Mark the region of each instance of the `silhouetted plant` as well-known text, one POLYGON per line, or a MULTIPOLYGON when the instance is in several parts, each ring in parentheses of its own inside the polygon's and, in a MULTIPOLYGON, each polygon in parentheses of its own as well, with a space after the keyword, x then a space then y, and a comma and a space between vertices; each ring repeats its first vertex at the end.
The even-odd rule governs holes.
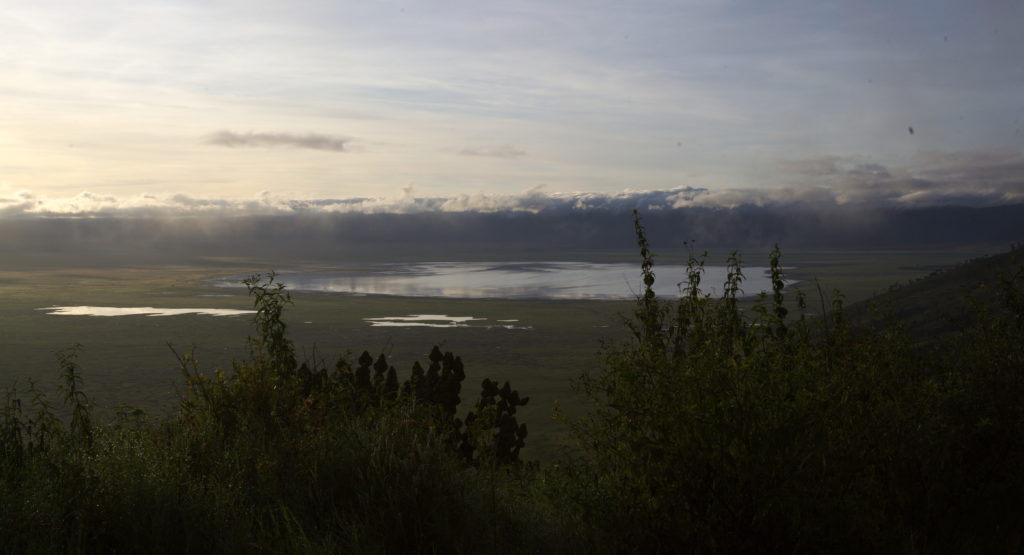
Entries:
POLYGON ((271 272, 264 283, 262 274, 255 274, 243 281, 251 297, 257 312, 254 318, 257 334, 249 337, 250 355, 254 361, 261 361, 279 372, 290 372, 295 370, 296 364, 294 345, 286 335, 286 325, 282 318, 283 309, 292 302, 290 293, 286 292, 284 284, 276 281, 276 273, 271 272))
POLYGON ((468 463, 478 466, 482 462, 495 465, 510 465, 520 463, 519 454, 525 443, 528 432, 526 424, 519 424, 515 416, 517 407, 526 406, 530 397, 520 397, 518 391, 513 390, 507 381, 500 389, 496 383, 484 378, 480 398, 471 412, 467 414, 464 422, 466 429, 461 435, 459 450, 468 463))
POLYGON ((61 371, 61 383, 59 388, 63 395, 64 404, 71 412, 70 428, 71 436, 74 441, 89 444, 92 440, 91 406, 88 398, 81 388, 82 380, 77 362, 77 355, 82 346, 76 345, 72 348, 56 353, 61 371))

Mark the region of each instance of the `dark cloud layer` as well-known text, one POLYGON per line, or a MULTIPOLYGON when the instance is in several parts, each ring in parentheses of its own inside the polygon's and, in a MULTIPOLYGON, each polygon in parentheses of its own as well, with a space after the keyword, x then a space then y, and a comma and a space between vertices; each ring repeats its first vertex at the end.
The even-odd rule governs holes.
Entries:
POLYGON ((222 130, 210 134, 206 138, 206 143, 231 148, 254 147, 286 147, 337 152, 346 152, 351 139, 344 137, 312 133, 302 134, 296 134, 277 132, 237 132, 226 130, 222 130))

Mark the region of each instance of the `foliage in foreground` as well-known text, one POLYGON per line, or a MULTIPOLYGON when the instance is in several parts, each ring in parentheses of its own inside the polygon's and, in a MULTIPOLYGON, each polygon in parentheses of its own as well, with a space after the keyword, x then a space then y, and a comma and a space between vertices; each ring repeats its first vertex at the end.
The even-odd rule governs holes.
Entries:
POLYGON ((248 359, 223 372, 202 374, 189 352, 179 356, 186 383, 177 415, 160 421, 126 409, 109 420, 94 419, 72 351, 61 354, 63 418, 31 383, 25 392, 9 391, 0 421, 0 552, 440 552, 451 553, 1021 552, 1024 513, 1024 269, 1002 280, 1003 305, 932 352, 915 347, 896 324, 877 329, 853 329, 847 324, 839 294, 811 316, 799 292, 795 317, 787 309, 779 253, 770 258, 773 289, 752 306, 740 300, 744 273, 735 254, 720 298, 700 292, 704 257, 690 256, 686 288, 675 302, 655 298, 653 256, 636 219, 645 288, 627 324, 630 340, 606 346, 604 367, 579 382, 598 408, 572 425, 579 443, 576 455, 541 471, 518 460, 527 432, 514 418, 527 399, 486 379, 479 399, 463 420, 456 418, 464 375, 460 359, 434 348, 426 370, 417 362, 404 384, 384 357, 341 358, 333 367, 297 362, 281 314, 290 300, 279 283, 249 281, 258 311, 248 359))
POLYGON ((489 380, 464 422, 455 416, 465 375, 461 359, 434 347, 426 371, 417 361, 407 382, 399 384, 395 367, 365 352, 352 364, 343 357, 331 368, 297 362, 281 313, 290 300, 282 285, 256 277, 246 282, 258 308, 248 361, 236 362, 228 372, 201 373, 191 352, 178 357, 186 381, 177 416, 157 422, 136 411, 122 411, 110 422, 93 422, 73 351, 61 355, 64 401, 71 418, 59 420, 47 399, 30 384, 27 404, 16 391, 9 391, 0 422, 0 552, 196 553, 217 552, 465 552, 525 550, 524 542, 541 534, 544 527, 530 523, 531 534, 523 533, 530 510, 520 510, 520 484, 531 468, 518 460, 527 432, 515 419, 516 407, 527 403, 507 383, 501 388, 489 380))
MULTIPOLYGON (((607 348, 605 369, 582 380, 583 389, 602 407, 576 426, 583 454, 548 476, 560 502, 570 505, 574 528, 586 531, 582 540, 612 552, 742 553, 747 552, 1019 552, 1024 521, 1024 269, 1002 280, 1003 310, 978 320, 981 324, 956 336, 955 343, 933 353, 915 350, 896 324, 881 330, 852 330, 844 321, 840 294, 835 296, 830 311, 812 320, 803 314, 791 319, 783 302, 783 280, 777 248, 771 257, 772 289, 748 312, 738 302, 743 276, 738 257, 733 255, 721 297, 713 300, 699 291, 703 257, 690 256, 688 283, 677 302, 663 302, 653 295, 654 272, 644 230, 636 220, 646 288, 628 324, 632 340, 607 348)), ((805 300, 799 295, 797 306, 804 312, 805 300)))

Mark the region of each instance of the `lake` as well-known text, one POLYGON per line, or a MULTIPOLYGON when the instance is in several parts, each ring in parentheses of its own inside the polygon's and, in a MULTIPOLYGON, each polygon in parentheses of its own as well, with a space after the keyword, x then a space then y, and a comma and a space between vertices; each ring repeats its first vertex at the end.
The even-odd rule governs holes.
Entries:
MULTIPOLYGON (((477 299, 528 299, 623 300, 635 298, 642 289, 640 270, 637 264, 572 262, 437 262, 433 263, 360 265, 310 271, 285 271, 278 274, 278 280, 286 285, 289 290, 337 293, 355 295, 380 295, 477 299)), ((686 267, 682 265, 664 265, 655 267, 657 295, 664 297, 678 297, 681 282, 685 286, 686 267)), ((767 267, 744 267, 746 278, 741 287, 745 296, 753 296, 772 287, 767 267)), ((725 266, 706 266, 701 282, 703 292, 719 295, 728 270, 725 266)), ((238 287, 244 275, 217 279, 217 286, 238 287)))
POLYGON ((138 307, 85 306, 52 306, 36 309, 44 311, 49 315, 110 317, 138 315, 153 316, 170 316, 190 314, 217 316, 235 316, 256 314, 255 310, 226 309, 216 308, 172 308, 138 307))

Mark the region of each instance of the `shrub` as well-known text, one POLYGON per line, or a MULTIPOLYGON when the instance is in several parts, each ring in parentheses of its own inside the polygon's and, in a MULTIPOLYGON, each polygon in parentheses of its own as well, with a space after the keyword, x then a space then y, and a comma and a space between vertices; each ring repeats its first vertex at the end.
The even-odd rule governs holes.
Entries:
POLYGON ((1019 289, 1007 286, 1015 326, 1000 320, 964 333, 955 355, 932 356, 915 350, 899 329, 850 330, 843 318, 841 296, 835 296, 831 312, 813 320, 803 313, 804 299, 798 294, 799 317, 792 319, 784 303, 785 289, 777 247, 770 259, 772 290, 745 311, 738 298, 744 277, 737 254, 730 257, 728 277, 717 300, 699 290, 705 255, 690 255, 687 284, 676 302, 655 298, 653 260, 639 216, 635 217, 645 287, 627 324, 632 333, 628 341, 606 347, 603 370, 583 377, 581 388, 600 407, 574 426, 583 454, 547 473, 549 495, 568 506, 566 525, 580 529, 581 539, 610 552, 820 552, 992 550, 1020 540, 1024 494, 1020 476, 1024 414, 1020 401, 1024 385, 1019 289))

